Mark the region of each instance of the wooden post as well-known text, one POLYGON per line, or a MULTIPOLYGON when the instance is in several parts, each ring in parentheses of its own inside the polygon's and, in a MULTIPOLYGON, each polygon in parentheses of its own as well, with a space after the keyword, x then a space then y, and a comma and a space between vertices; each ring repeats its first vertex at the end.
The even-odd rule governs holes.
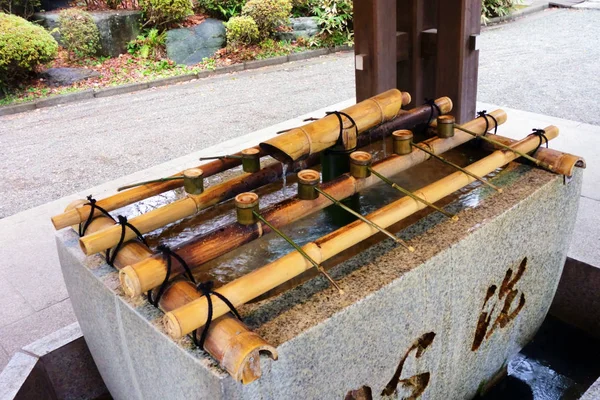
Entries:
POLYGON ((397 87, 395 67, 396 61, 396 0, 354 0, 355 57, 355 68, 357 103, 375 95, 397 87))
POLYGON ((481 12, 481 0, 444 0, 438 2, 438 16, 437 59, 436 94, 450 97, 455 105, 452 114, 456 117, 458 124, 471 119, 475 116, 476 110, 477 87, 479 54, 477 43, 481 28, 480 16, 481 12))

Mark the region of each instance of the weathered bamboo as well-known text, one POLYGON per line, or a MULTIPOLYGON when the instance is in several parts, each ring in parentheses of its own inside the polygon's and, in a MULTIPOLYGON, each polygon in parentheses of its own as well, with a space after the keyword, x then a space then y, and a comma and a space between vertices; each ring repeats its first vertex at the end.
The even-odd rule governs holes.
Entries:
MULTIPOLYGON (((244 173, 225 182, 210 187, 198 195, 189 195, 184 198, 131 219, 129 222, 143 234, 193 215, 204 209, 242 193, 276 181, 281 177, 283 169, 281 163, 275 163, 255 173, 244 173)), ((94 254, 117 245, 120 239, 122 230, 121 226, 114 226, 107 229, 81 238, 80 243, 82 249, 86 255, 94 254)), ((300 164, 292 166, 291 172, 305 165, 316 165, 319 159, 318 155, 308 159, 300 164)), ((134 239, 137 235, 130 228, 126 228, 124 241, 134 239)))
MULTIPOLYGON (((316 121, 289 131, 260 144, 261 148, 273 157, 282 162, 290 162, 305 158, 335 145, 340 135, 340 121, 336 115, 330 115, 316 121)), ((400 113, 402 106, 410 103, 411 99, 409 93, 403 93, 396 89, 392 89, 350 107, 342 111, 351 116, 357 126, 348 126, 342 130, 344 145, 349 145, 345 149, 353 148, 352 144, 356 139, 356 131, 360 134, 376 126, 393 119, 400 113)))
MULTIPOLYGON (((553 172, 570 177, 572 177, 575 168, 586 168, 586 161, 581 157, 551 149, 543 147, 540 147, 534 154, 535 158, 542 162, 553 166, 554 168, 553 172)), ((497 141, 505 145, 512 145, 518 141, 498 135, 493 135, 493 138, 497 141)), ((486 142, 484 148, 495 150, 500 148, 486 142)))
MULTIPOLYGON (((244 304, 313 267, 299 253, 294 251, 275 261, 221 287, 217 291, 224 296, 236 307, 244 304)), ((315 260, 321 263, 377 233, 379 231, 359 220, 304 246, 303 250, 315 260)), ((166 314, 165 325, 167 332, 175 339, 203 326, 206 321, 208 311, 206 298, 201 298, 166 314)), ((379 225, 388 227, 427 206, 408 197, 404 197, 372 213, 368 217, 379 225)), ((419 196, 435 202, 475 181, 472 177, 458 171, 415 192, 419 196)), ((468 170, 479 176, 484 176, 505 165, 519 156, 512 151, 498 150, 488 156, 468 166, 468 170)), ((538 137, 530 136, 512 146, 515 151, 529 152, 535 149, 538 143, 538 137)), ((230 309, 219 299, 213 296, 213 317, 225 314, 230 309)), ((551 140, 558 135, 558 128, 551 126, 545 129, 547 138, 551 140)))
MULTIPOLYGON (((254 381, 260 377, 261 373, 259 351, 268 354, 271 358, 276 360, 278 356, 277 350, 263 339, 230 314, 227 314, 214 320, 207 334, 204 345, 204 349, 219 362, 221 366, 229 372, 233 378, 246 384, 254 381)), ((169 312, 203 296, 190 281, 177 280, 169 284, 169 290, 165 291, 159 302, 159 308, 164 312, 169 312)), ((133 240, 124 244, 116 256, 113 265, 118 269, 149 257, 152 253, 148 248, 137 240, 133 240)), ((115 224, 113 220, 104 216, 100 216, 93 219, 87 230, 90 233, 107 228, 115 224)), ((79 206, 86 200, 77 200, 67 207, 67 211, 79 206)), ((73 230, 78 230, 75 225, 73 230)))
MULTIPOLYGON (((191 268, 195 268, 244 244, 256 239, 271 231, 267 226, 258 224, 243 226, 233 223, 186 242, 173 249, 180 255, 191 268)), ((126 267, 120 273, 123 291, 130 296, 136 296, 161 284, 166 274, 166 262, 159 256, 154 256, 137 264, 126 267)), ((260 211, 261 215, 276 227, 282 227, 310 214, 325 208, 331 204, 327 198, 320 196, 314 200, 289 199, 260 211)), ((321 185, 321 189, 325 190, 338 200, 342 200, 379 182, 377 176, 358 180, 349 174, 345 174, 335 180, 321 185)), ((427 160, 431 156, 415 148, 410 154, 402 156, 394 155, 375 163, 372 167, 382 175, 391 176, 427 160)), ((473 139, 469 134, 457 131, 453 137, 448 139, 431 138, 424 143, 438 155, 473 139)), ((483 131, 486 126, 486 120, 479 118, 464 125, 476 131, 483 131)), ((490 113, 502 125, 507 119, 506 113, 500 109, 490 113)), ((183 267, 173 259, 171 276, 176 276, 184 271, 183 267)), ((487 116, 489 126, 492 126, 493 119, 487 116)))
MULTIPOLYGON (((183 186, 183 180, 178 179, 171 181, 152 183, 140 186, 134 188, 97 201, 97 205, 108 211, 114 210, 134 203, 167 191, 175 189, 183 186)), ((51 218, 54 227, 58 230, 88 220, 91 209, 90 206, 85 205, 70 210, 51 218)), ((219 160, 201 165, 195 167, 202 169, 204 177, 209 177, 229 169, 237 167, 242 163, 241 159, 228 159, 226 160, 219 160)), ((184 171, 182 171, 171 176, 182 176, 184 171)), ((265 156, 266 152, 260 151, 260 157, 265 156)), ((258 146, 253 149, 261 150, 258 146)), ((241 156, 241 152, 235 154, 241 156)), ((98 215, 102 213, 98 212, 98 215)))

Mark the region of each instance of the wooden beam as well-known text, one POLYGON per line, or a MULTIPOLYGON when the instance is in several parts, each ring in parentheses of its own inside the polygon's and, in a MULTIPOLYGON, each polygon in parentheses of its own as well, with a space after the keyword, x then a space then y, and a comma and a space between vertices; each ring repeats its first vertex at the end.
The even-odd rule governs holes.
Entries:
POLYGON ((397 55, 396 24, 396 0, 354 0, 355 54, 359 56, 362 63, 362 69, 355 69, 357 102, 359 102, 390 89, 397 87, 396 74, 395 68, 397 55))
POLYGON ((473 45, 474 41, 473 37, 479 36, 480 30, 481 0, 444 0, 438 2, 438 27, 437 50, 436 96, 448 96, 453 100, 454 104, 453 114, 459 123, 472 119, 476 111, 477 82, 478 76, 479 52, 473 45))

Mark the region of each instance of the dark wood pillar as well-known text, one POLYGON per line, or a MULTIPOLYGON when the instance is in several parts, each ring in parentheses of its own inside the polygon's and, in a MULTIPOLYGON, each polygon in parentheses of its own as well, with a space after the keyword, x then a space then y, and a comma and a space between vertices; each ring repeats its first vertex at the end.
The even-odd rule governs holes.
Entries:
POLYGON ((396 0, 355 0, 353 4, 354 10, 355 52, 355 69, 357 101, 361 101, 384 91, 397 87, 396 72, 397 45, 396 38, 396 0))
POLYGON ((438 5, 437 65, 436 82, 436 96, 448 96, 453 100, 454 104, 453 114, 459 123, 465 122, 475 117, 476 107, 479 52, 477 46, 477 42, 480 31, 481 0, 440 0, 438 5))

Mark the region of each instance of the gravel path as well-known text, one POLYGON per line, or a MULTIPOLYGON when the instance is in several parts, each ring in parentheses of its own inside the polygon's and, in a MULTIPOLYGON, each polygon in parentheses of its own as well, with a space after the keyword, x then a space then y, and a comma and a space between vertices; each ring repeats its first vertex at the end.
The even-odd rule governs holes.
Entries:
POLYGON ((477 100, 509 107, 574 120, 600 126, 600 10, 550 9, 515 22, 485 29, 481 37, 480 74, 477 100))
MULTIPOLYGON (((354 95, 353 53, 339 53, 315 59, 206 79, 190 83, 83 102, 0 118, 0 197, 0 218, 213 145, 226 140, 350 98, 354 95)), ((600 91, 600 12, 592 10, 550 10, 508 24, 485 29, 482 35, 479 97, 481 101, 600 125, 600 109, 598 98, 600 91)))
POLYGON ((33 111, 0 118, 0 193, 0 218, 190 153, 347 99, 354 95, 354 80, 352 58, 349 53, 338 53, 330 56, 285 64, 280 66, 202 79, 195 82, 33 111))

